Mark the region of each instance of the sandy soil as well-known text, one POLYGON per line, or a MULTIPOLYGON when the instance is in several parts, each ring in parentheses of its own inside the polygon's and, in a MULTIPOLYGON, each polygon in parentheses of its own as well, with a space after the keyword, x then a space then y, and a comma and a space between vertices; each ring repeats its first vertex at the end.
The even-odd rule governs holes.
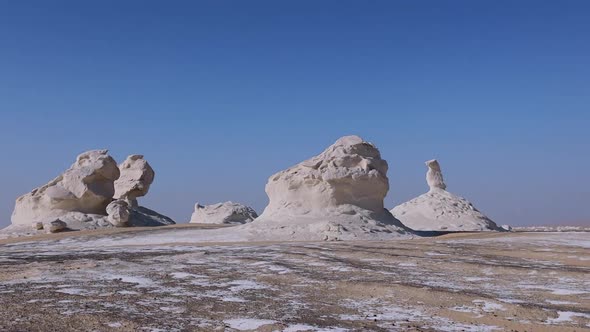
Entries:
POLYGON ((215 229, 227 227, 231 227, 234 225, 212 224, 186 223, 182 224, 169 225, 158 227, 136 227, 108 228, 91 230, 69 231, 51 234, 42 233, 38 235, 0 238, 0 245, 4 244, 48 240, 58 240, 73 237, 77 238, 94 237, 123 234, 128 233, 138 235, 145 232, 150 234, 172 230, 184 230, 207 229, 215 229))
POLYGON ((174 243, 163 245, 141 245, 145 234, 163 234, 203 225, 180 225, 155 229, 116 229, 6 240, 0 241, 0 331, 232 331, 239 330, 286 331, 590 331, 590 233, 511 233, 451 234, 435 238, 371 242, 261 243, 212 244, 174 243), (134 238, 133 245, 119 245, 134 238))

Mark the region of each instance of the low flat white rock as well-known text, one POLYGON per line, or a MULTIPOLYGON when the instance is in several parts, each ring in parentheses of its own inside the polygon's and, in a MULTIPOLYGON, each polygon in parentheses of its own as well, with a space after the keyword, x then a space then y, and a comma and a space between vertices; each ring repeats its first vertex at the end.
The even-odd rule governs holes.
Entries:
POLYGON ((419 196, 392 209, 391 213, 406 226, 414 230, 421 231, 482 231, 501 230, 494 222, 479 211, 466 199, 446 191, 446 187, 439 164, 436 160, 430 160, 425 163, 429 167, 426 178, 430 188, 429 192, 419 196))
POLYGON ((252 221, 258 217, 257 213, 250 207, 229 201, 230 202, 219 203, 211 205, 202 206, 199 203, 195 204, 195 209, 191 217, 190 223, 224 224, 244 224, 252 221))

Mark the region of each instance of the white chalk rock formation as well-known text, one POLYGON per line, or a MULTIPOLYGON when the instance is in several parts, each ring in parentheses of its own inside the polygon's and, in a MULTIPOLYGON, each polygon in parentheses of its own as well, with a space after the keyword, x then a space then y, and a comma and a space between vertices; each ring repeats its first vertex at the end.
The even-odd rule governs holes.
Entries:
POLYGON ((229 201, 227 202, 204 206, 203 206, 196 202, 194 211, 191 217, 190 223, 230 224, 244 224, 252 221, 258 217, 257 213, 250 207, 229 201))
MULTIPOLYGON (((115 200, 119 200, 127 202, 129 210, 129 217, 127 223, 118 222, 109 217, 109 221, 115 225, 114 222, 119 224, 115 226, 121 227, 125 225, 142 227, 149 226, 158 226, 176 224, 172 219, 138 204, 138 197, 146 196, 155 178, 155 172, 145 159, 143 155, 129 155, 124 162, 119 165, 120 173, 120 177, 115 183, 115 192, 114 196, 115 200)), ((124 208, 118 205, 119 212, 124 214, 124 208)))
POLYGON ((357 136, 347 136, 339 139, 319 155, 271 176, 266 186, 266 192, 270 201, 261 216, 253 222, 240 227, 245 231, 253 233, 252 238, 262 240, 326 240, 369 239, 388 239, 405 234, 409 235, 405 227, 384 208, 383 201, 389 189, 387 174, 388 165, 376 147, 357 136))
POLYGON ((0 231, 3 234, 11 234, 16 236, 29 235, 42 229, 47 231, 49 223, 58 219, 70 230, 93 229, 106 227, 139 226, 157 226, 175 224, 173 220, 154 211, 137 205, 137 198, 146 194, 154 178, 154 171, 140 155, 133 155, 121 164, 121 172, 113 158, 108 155, 107 150, 94 150, 80 154, 73 165, 61 175, 42 187, 37 188, 17 199, 12 217, 12 225, 0 231), (121 200, 112 200, 116 193, 121 200), (123 179, 114 183, 123 174, 123 179), (43 228, 38 228, 40 222, 43 228))
MULTIPOLYGON (((145 159, 143 155, 129 155, 124 162, 119 165, 120 173, 120 177, 115 183, 115 192, 114 196, 115 200, 121 200, 127 202, 129 209, 129 219, 126 225, 143 227, 148 226, 158 226, 176 224, 172 219, 147 208, 139 205, 137 198, 147 195, 149 189, 155 178, 155 172, 145 159)), ((108 219, 112 224, 114 220, 108 219)), ((123 223, 117 226, 122 227, 123 223)))
POLYGON ((131 155, 119 166, 120 176, 115 182, 115 191, 114 198, 118 200, 124 200, 132 207, 138 207, 137 197, 145 196, 148 193, 150 186, 154 181, 155 173, 152 168, 142 155, 131 155))
POLYGON ((106 215, 106 206, 111 202, 114 192, 114 182, 119 176, 119 170, 114 159, 107 154, 108 150, 95 150, 80 154, 73 165, 61 175, 42 187, 37 188, 17 199, 11 220, 14 225, 29 225, 35 222, 44 222, 58 218, 70 212, 77 212, 83 214, 99 214, 106 215))
POLYGON ((406 226, 414 230, 421 231, 479 231, 500 230, 498 226, 491 220, 476 209, 470 202, 463 198, 446 191, 446 184, 444 183, 442 174, 439 163, 435 160, 431 160, 426 162, 428 169, 426 177, 430 190, 426 193, 400 205, 391 210, 391 213, 406 226))
POLYGON ((108 220, 113 226, 118 227, 123 227, 127 226, 129 221, 130 217, 131 210, 127 202, 123 200, 114 200, 107 206, 106 211, 108 215, 108 220))
POLYGON ((446 190, 446 185, 443 178, 441 169, 439 164, 437 160, 433 159, 425 162, 428 167, 428 169, 426 177, 428 186, 432 190, 437 188, 439 189, 446 190))

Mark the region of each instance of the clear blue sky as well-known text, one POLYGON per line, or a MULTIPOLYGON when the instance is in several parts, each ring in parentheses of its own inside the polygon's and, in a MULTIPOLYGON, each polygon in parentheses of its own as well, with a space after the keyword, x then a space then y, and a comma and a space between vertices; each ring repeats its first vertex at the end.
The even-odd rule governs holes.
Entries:
POLYGON ((440 159, 450 191, 465 196, 490 217, 503 224, 590 223, 590 1, 210 1, 0 1, 0 148, 3 156, 0 177, 0 226, 8 225, 15 198, 49 181, 69 166, 81 151, 107 147, 119 162, 128 154, 144 154, 157 172, 150 194, 140 202, 180 221, 188 220, 195 202, 210 203, 229 200, 250 204, 260 212, 268 201, 263 188, 270 175, 322 151, 342 135, 357 134, 376 144, 389 164, 390 192, 385 205, 391 207, 426 191, 424 160, 440 159))

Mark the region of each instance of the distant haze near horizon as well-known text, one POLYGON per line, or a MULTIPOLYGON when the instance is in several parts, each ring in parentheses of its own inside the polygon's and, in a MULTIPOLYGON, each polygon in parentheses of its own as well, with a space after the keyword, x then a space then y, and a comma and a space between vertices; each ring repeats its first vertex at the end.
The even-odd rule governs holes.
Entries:
POLYGON ((375 144, 389 163, 390 192, 385 202, 388 209, 427 191, 424 160, 439 159, 449 191, 469 199, 476 207, 499 224, 524 225, 590 225, 590 172, 586 169, 590 163, 590 46, 588 41, 590 2, 543 3, 528 1, 389 2, 303 1, 290 3, 267 1, 139 2, 20 1, 0 3, 0 145, 3 155, 0 196, 0 227, 8 225, 16 197, 48 182, 69 167, 81 151, 108 148, 119 164, 130 154, 143 154, 157 173, 149 195, 139 202, 180 222, 188 221, 195 203, 209 204, 230 200, 250 205, 261 213, 268 200, 263 189, 269 176, 321 152, 341 136, 356 134, 375 144))

